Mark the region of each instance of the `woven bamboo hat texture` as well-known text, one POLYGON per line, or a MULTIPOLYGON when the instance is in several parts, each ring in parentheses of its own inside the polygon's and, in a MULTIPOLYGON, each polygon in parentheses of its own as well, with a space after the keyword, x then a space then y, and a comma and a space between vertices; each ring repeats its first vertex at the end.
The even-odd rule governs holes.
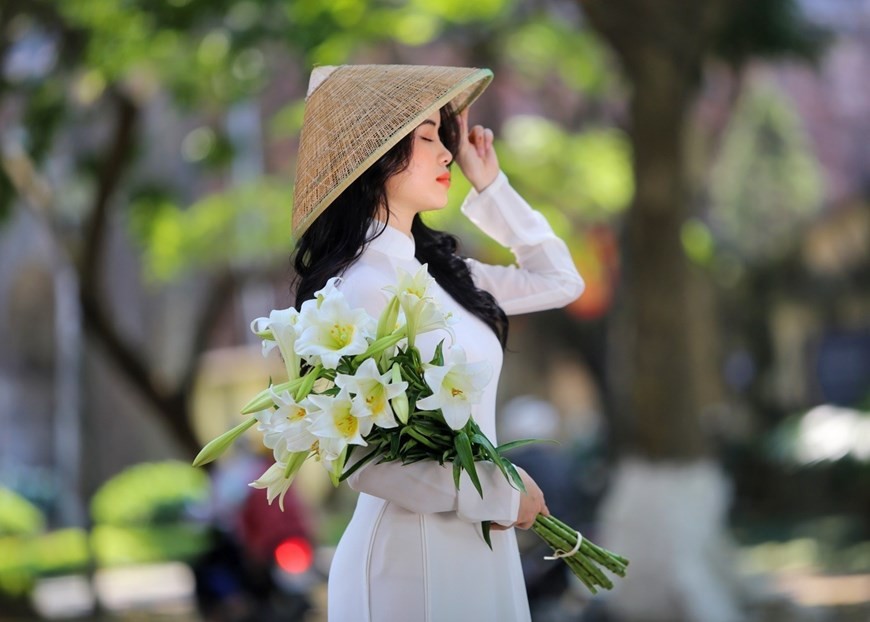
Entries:
POLYGON ((493 74, 489 69, 406 65, 344 65, 318 67, 312 72, 307 94, 299 147, 292 219, 292 236, 297 240, 331 202, 368 168, 436 110, 451 102, 458 113, 469 106, 492 80, 493 74))

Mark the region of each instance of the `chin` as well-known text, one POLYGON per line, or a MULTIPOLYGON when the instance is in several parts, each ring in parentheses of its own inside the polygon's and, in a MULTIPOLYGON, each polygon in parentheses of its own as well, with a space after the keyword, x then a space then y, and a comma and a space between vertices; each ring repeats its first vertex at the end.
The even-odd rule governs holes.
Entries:
POLYGON ((433 203, 419 207, 418 213, 422 213, 430 211, 438 211, 443 209, 447 206, 448 202, 446 199, 443 202, 433 203))

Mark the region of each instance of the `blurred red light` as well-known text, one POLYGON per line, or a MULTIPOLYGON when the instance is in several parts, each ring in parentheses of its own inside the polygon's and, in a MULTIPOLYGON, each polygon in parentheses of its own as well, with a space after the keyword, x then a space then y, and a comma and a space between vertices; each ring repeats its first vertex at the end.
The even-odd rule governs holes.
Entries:
POLYGON ((309 543, 304 539, 300 537, 292 537, 282 542, 275 550, 275 559, 280 568, 286 572, 294 574, 303 573, 309 569, 313 561, 313 552, 309 543))

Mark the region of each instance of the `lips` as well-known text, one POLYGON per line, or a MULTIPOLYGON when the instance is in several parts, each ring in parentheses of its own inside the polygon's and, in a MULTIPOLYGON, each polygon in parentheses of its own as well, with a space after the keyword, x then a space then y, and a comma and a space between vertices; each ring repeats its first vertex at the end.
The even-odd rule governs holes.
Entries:
POLYGON ((445 173, 437 177, 436 180, 437 181, 447 186, 449 186, 451 182, 451 177, 449 173, 445 173))

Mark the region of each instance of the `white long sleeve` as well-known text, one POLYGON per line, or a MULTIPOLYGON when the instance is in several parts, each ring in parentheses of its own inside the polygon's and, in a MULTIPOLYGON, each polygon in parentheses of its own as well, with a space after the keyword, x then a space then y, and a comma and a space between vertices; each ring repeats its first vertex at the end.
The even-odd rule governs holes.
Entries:
POLYGON ((514 253, 518 266, 500 266, 485 264, 473 259, 466 259, 476 285, 492 294, 507 314, 512 315, 561 307, 578 298, 586 285, 577 271, 567 247, 554 233, 544 217, 532 208, 509 184, 506 176, 500 172, 498 177, 480 193, 472 189, 462 206, 462 212, 483 232, 514 253))
POLYGON ((474 487, 467 473, 463 471, 460 480, 460 488, 456 489, 450 465, 442 466, 432 460, 405 465, 394 462, 365 465, 346 480, 351 488, 395 503, 406 510, 423 514, 454 511, 460 519, 469 522, 480 522, 488 519, 508 526, 516 520, 519 510, 520 492, 509 485, 497 466, 488 462, 477 462, 477 471, 484 494, 483 499, 474 487))

